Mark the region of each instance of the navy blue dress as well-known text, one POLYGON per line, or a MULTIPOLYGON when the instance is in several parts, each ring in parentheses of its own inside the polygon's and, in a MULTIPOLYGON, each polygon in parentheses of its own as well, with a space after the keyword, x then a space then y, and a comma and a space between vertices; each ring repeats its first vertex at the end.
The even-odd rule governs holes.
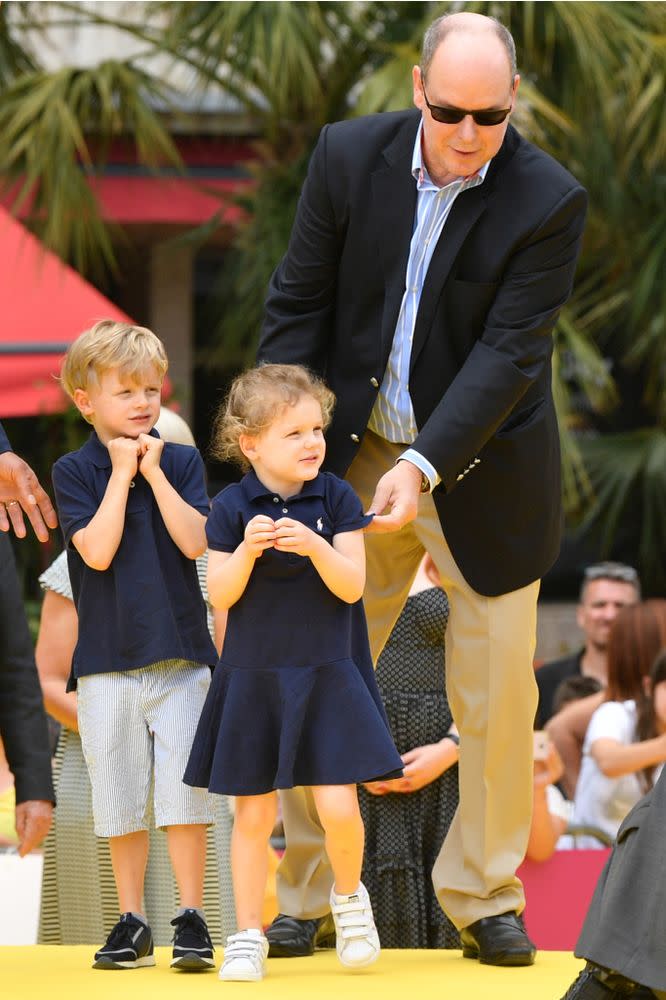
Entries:
MULTIPOLYGON (((391 737, 374 675, 362 600, 351 605, 339 599, 325 585, 308 557, 268 549, 257 559, 246 588, 239 601, 230 608, 223 649, 200 720, 183 781, 221 794, 250 795, 302 785, 348 784, 401 775, 403 765, 391 737)), ((267 490, 252 470, 239 483, 228 487, 215 497, 207 525, 209 549, 232 553, 244 537, 245 526, 256 514, 297 519, 331 542, 335 534, 361 529, 369 520, 351 486, 329 473, 321 473, 287 501, 267 490)))

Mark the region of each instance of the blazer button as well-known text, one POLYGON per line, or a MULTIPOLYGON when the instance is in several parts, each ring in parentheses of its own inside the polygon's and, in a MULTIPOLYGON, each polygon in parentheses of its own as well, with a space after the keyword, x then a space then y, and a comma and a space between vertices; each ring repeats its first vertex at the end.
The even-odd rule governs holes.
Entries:
POLYGON ((360 440, 358 435, 354 433, 353 432, 350 436, 351 440, 355 443, 359 443, 359 439, 360 440))
POLYGON ((379 383, 376 377, 375 378, 374 376, 370 378, 370 382, 371 384, 374 388, 378 388, 379 387, 379 383))

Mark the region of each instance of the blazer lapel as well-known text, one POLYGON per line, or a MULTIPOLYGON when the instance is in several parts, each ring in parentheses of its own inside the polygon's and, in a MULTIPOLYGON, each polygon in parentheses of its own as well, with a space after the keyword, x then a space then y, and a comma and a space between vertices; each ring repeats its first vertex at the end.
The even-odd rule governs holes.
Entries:
POLYGON ((469 232, 485 209, 488 190, 484 190, 488 177, 482 184, 463 192, 457 198, 446 221, 430 262, 422 290, 414 331, 410 362, 411 371, 429 335, 438 301, 455 259, 469 232))
POLYGON ((429 335, 438 302, 454 261, 469 232, 485 209, 486 202, 506 166, 511 160, 522 141, 518 132, 510 124, 503 143, 491 163, 483 183, 461 194, 456 200, 447 219, 432 257, 423 287, 415 325, 410 362, 411 371, 429 335))
POLYGON ((416 184, 411 173, 412 154, 419 121, 419 113, 412 113, 398 135, 382 153, 387 164, 373 173, 371 179, 371 196, 373 200, 373 218, 378 219, 377 234, 378 251, 383 264, 385 292, 381 329, 382 361, 386 361, 389 355, 405 286, 405 278, 416 209, 416 184))

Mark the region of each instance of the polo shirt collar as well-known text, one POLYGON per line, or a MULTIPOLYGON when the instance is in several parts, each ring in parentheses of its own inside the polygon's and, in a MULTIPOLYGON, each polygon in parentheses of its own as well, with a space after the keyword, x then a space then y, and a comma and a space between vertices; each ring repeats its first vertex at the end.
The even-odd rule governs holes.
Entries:
MULTIPOLYGON (((94 466, 101 469, 110 468, 112 465, 110 454, 107 447, 103 444, 94 429, 82 450, 94 466)), ((154 428, 149 432, 151 436, 159 438, 159 432, 154 428)))
MULTIPOLYGON (((254 470, 250 469, 241 481, 241 488, 246 499, 251 502, 262 497, 272 497, 276 494, 267 488, 259 479, 254 470)), ((300 492, 288 499, 292 502, 309 497, 325 497, 324 479, 321 473, 313 480, 305 482, 300 492)))

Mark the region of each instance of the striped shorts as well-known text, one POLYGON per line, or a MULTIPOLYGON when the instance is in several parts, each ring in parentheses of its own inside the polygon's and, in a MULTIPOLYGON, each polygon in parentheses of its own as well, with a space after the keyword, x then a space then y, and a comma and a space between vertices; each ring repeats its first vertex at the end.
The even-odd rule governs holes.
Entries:
POLYGON ((210 795, 206 790, 191 788, 182 781, 200 715, 210 683, 211 672, 208 667, 181 660, 169 660, 134 670, 85 676, 78 679, 78 721, 83 750, 91 781, 95 833, 102 837, 114 837, 148 829, 149 801, 152 788, 155 825, 160 828, 183 824, 209 824, 214 821, 210 795))

